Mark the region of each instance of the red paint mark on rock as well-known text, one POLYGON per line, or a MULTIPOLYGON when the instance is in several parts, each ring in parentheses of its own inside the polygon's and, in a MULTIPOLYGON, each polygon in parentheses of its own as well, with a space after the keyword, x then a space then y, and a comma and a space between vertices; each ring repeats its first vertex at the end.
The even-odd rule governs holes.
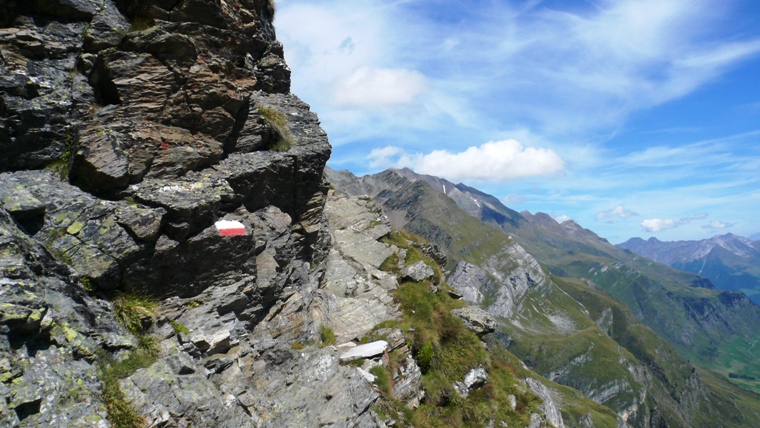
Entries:
POLYGON ((245 227, 241 222, 235 221, 222 220, 215 223, 216 228, 221 236, 242 236, 247 234, 245 227))
POLYGON ((163 149, 167 149, 169 147, 168 142, 166 139, 162 138, 161 143, 161 148, 163 149))

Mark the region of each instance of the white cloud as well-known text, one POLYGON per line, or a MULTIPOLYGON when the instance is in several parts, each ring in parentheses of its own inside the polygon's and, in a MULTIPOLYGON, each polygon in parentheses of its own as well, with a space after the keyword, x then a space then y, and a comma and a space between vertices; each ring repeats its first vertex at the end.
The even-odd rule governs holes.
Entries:
POLYGON ((700 213, 695 215, 683 217, 676 221, 669 219, 647 219, 641 222, 642 227, 649 232, 658 232, 674 228, 691 223, 692 221, 699 220, 706 218, 709 215, 704 213, 700 213))
POLYGON ((631 210, 630 210, 621 205, 619 205, 614 208, 606 211, 600 212, 596 215, 596 219, 599 220, 615 217, 623 218, 624 219, 639 215, 631 210))
POLYGON ((735 223, 725 222, 715 220, 708 224, 703 226, 703 228, 708 229, 717 230, 729 228, 735 226, 735 223))
POLYGON ((478 147, 472 146, 461 152, 452 153, 446 150, 436 150, 426 154, 409 154, 397 147, 389 146, 373 150, 368 157, 373 167, 410 167, 419 173, 433 175, 453 180, 485 182, 501 182, 536 176, 550 176, 562 172, 566 163, 552 150, 541 148, 525 147, 519 142, 511 139, 486 143, 478 147))
POLYGON ((572 218, 566 215, 561 215, 559 216, 554 217, 555 221, 556 221, 561 224, 562 223, 571 219, 572 218))
POLYGON ((420 73, 416 71, 403 69, 385 69, 362 66, 354 70, 352 74, 341 79, 335 84, 332 95, 332 101, 334 105, 343 108, 375 109, 384 107, 414 103, 419 95, 427 92, 429 85, 428 80, 420 73))
POLYGON ((396 167, 401 168, 408 165, 404 164, 409 162, 404 150, 395 146, 385 146, 385 147, 373 149, 367 157, 370 162, 370 166, 373 168, 381 168, 396 167), (406 159, 406 161, 402 161, 402 159, 406 159))
POLYGON ((652 233, 674 228, 678 226, 675 221, 671 219, 647 219, 641 222, 641 226, 647 231, 652 233))

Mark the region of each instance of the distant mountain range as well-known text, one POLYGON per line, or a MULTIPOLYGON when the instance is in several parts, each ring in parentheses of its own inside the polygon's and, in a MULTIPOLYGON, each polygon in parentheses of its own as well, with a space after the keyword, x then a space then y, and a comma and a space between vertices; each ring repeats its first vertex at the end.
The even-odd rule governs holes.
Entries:
POLYGON ((753 302, 760 304, 760 241, 738 236, 731 234, 724 234, 709 239, 694 241, 683 241, 663 242, 653 237, 647 240, 639 238, 633 238, 617 246, 660 263, 682 270, 695 273, 707 278, 719 289, 744 292, 753 302))
POLYGON ((760 362, 752 357, 752 344, 760 339, 760 308, 739 292, 718 290, 703 276, 671 268, 617 247, 571 220, 561 224, 545 213, 514 212, 492 196, 471 187, 404 169, 357 177, 347 171, 325 171, 328 180, 335 188, 353 195, 369 195, 380 205, 393 227, 415 233, 440 246, 448 257, 449 281, 465 298, 500 318, 505 343, 525 364, 551 380, 577 389, 627 419, 630 426, 713 426, 754 423, 740 415, 759 414, 757 395, 734 387, 728 380, 749 390, 760 391, 760 362), (723 375, 692 366, 692 362, 712 369, 723 375), (728 397, 742 409, 738 413, 728 397))

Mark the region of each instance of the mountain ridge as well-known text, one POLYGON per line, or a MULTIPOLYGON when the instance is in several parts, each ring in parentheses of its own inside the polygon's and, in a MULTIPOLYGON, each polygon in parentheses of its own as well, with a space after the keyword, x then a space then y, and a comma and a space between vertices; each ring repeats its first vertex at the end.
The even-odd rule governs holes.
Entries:
MULTIPOLYGON (((497 230, 505 232, 539 260, 542 266, 556 275, 590 281, 630 308, 638 318, 675 346, 687 358, 720 370, 726 376, 738 369, 747 376, 754 377, 760 367, 749 358, 749 347, 759 334, 751 326, 760 321, 760 309, 739 292, 713 290, 709 281, 697 275, 673 269, 653 262, 614 246, 591 231, 576 227, 574 223, 566 224, 567 230, 545 213, 522 215, 514 222, 498 223, 493 215, 489 215, 482 221, 497 230), (736 368, 729 361, 743 362, 736 368), (728 338, 744 338, 735 343, 728 338)), ((439 207, 427 209, 437 204, 431 195, 425 200, 428 207, 422 207, 416 202, 426 191, 413 183, 427 182, 424 177, 414 175, 415 181, 407 181, 407 187, 403 187, 403 176, 392 170, 387 170, 380 173, 359 178, 347 172, 328 172, 328 177, 335 183, 352 182, 355 191, 375 196, 396 227, 406 228, 444 246, 450 241, 451 231, 442 235, 440 230, 426 234, 432 227, 434 220, 452 209, 439 207)), ((456 200, 443 194, 442 186, 432 187, 428 185, 428 189, 456 204, 456 200)), ((483 248, 493 246, 495 237, 491 234, 484 242, 471 248, 483 248)), ((463 235, 463 240, 474 239, 467 233, 455 232, 454 235, 463 235)), ((466 252, 468 248, 454 248, 455 253, 466 252)), ((468 220, 455 217, 462 224, 469 224, 468 220)), ((473 203, 466 211, 471 218, 473 203)), ((749 388, 756 388, 757 384, 750 384, 749 388)), ((473 226, 462 226, 468 231, 473 226)), ((414 174, 405 170, 404 175, 414 174)), ((475 254, 476 259, 483 258, 475 254)))
MULTIPOLYGON (((590 311, 570 295, 578 289, 566 280, 550 276, 524 248, 518 237, 479 220, 458 206, 454 199, 443 193, 443 186, 432 187, 424 180, 411 181, 391 170, 360 178, 349 173, 326 170, 326 175, 337 189, 345 188, 374 197, 389 218, 397 217, 394 225, 423 236, 447 250, 451 272, 449 282, 471 303, 478 304, 502 320, 502 332, 507 335, 508 348, 541 374, 563 384, 573 386, 609 406, 635 426, 663 423, 672 426, 693 426, 697 422, 679 409, 680 404, 666 404, 666 398, 686 392, 672 385, 684 385, 693 371, 675 367, 689 367, 687 361, 677 356, 670 346, 640 325, 637 316, 608 297, 596 320, 589 317, 590 311), (653 362, 652 356, 662 353, 651 348, 665 347, 671 349, 672 357, 665 358, 652 367, 665 367, 668 374, 660 380, 650 382, 643 379, 658 377, 644 366, 640 369, 649 374, 637 379, 628 378, 614 361, 628 361, 631 367, 639 367, 642 361, 653 362), (638 357, 626 351, 618 355, 622 348, 611 336, 618 333, 617 340, 627 341, 638 357), (631 328, 637 340, 626 339, 625 329, 631 328), (627 379, 624 388, 614 383, 623 378, 627 379), (614 320, 617 328, 612 330, 609 324, 614 320), (610 317, 612 309, 611 304, 618 315, 610 317), (551 355, 564 355, 552 360, 551 355), (649 402, 653 396, 663 397, 649 402)), ((555 234, 566 238, 570 232, 594 243, 605 242, 594 234, 568 223, 566 230, 548 216, 544 214, 521 219, 520 223, 532 228, 548 220, 555 234)), ((724 387, 735 391, 744 403, 752 402, 753 395, 728 386, 727 380, 720 380, 724 387)), ((717 394, 707 401, 720 408, 727 409, 717 394)), ((715 390, 694 380, 699 387, 691 392, 715 390)), ((705 408, 696 412, 702 416, 716 411, 705 408)), ((582 287, 595 287, 587 280, 582 280, 582 287)))
POLYGON ((653 237, 646 240, 639 238, 632 238, 616 246, 663 264, 682 270, 699 274, 709 279, 719 289, 744 292, 755 304, 760 304, 760 246, 749 238, 730 234, 718 235, 708 239, 685 241, 660 241, 653 237))

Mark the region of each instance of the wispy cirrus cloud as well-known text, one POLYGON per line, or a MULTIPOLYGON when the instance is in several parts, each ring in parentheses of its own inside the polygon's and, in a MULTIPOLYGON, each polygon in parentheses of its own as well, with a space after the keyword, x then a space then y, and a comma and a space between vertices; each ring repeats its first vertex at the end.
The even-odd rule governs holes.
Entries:
MULTIPOLYGON (((547 5, 543 2, 499 1, 474 5, 462 3, 441 4, 432 0, 387 2, 379 0, 289 0, 280 3, 276 25, 286 48, 286 57, 293 70, 294 91, 314 105, 339 146, 357 140, 357 134, 343 131, 362 130, 358 138, 389 136, 388 131, 398 126, 421 133, 437 131, 457 125, 479 129, 479 141, 491 140, 495 131, 527 126, 551 140, 569 133, 581 135, 620 126, 632 112, 651 107, 688 94, 740 62, 760 53, 760 39, 735 37, 720 26, 731 11, 731 3, 706 0, 602 0, 591 5, 547 5), (407 113, 391 110, 378 113, 376 108, 389 100, 420 103, 413 122, 403 120, 407 113), (411 98, 399 97, 403 87, 411 87, 411 98), (369 92, 363 96, 350 93, 351 88, 369 92), (398 97, 381 98, 383 90, 398 97)), ((415 134, 397 144, 404 146, 414 141, 415 134)), ((454 138, 467 134, 450 131, 454 138)))
POLYGON ((706 225, 702 226, 705 229, 716 230, 720 230, 730 228, 736 225, 734 224, 736 223, 717 221, 713 221, 706 225))
POLYGON ((344 78, 336 82, 332 94, 332 101, 336 106, 344 108, 358 108, 375 109, 415 103, 418 96, 428 91, 429 86, 428 79, 417 71, 402 69, 380 69, 367 66, 361 66, 344 78))

